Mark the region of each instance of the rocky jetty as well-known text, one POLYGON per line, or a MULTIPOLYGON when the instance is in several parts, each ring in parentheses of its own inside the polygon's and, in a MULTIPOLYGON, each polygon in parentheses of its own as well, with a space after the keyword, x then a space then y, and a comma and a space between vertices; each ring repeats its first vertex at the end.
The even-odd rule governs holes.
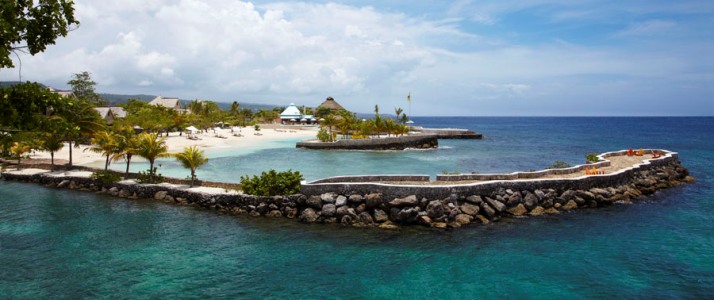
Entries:
POLYGON ((320 150, 393 150, 416 149, 425 149, 438 148, 438 138, 434 135, 412 135, 410 136, 387 137, 367 139, 343 140, 339 140, 335 142, 322 142, 315 140, 303 141, 296 143, 296 148, 300 148, 320 150))
POLYGON ((643 199, 658 190, 694 181, 687 169, 681 166, 678 160, 671 160, 665 164, 654 165, 634 171, 626 181, 618 179, 617 184, 584 189, 568 187, 533 188, 518 190, 502 187, 476 193, 453 194, 442 198, 430 198, 413 195, 402 197, 387 197, 380 193, 337 193, 333 192, 311 195, 300 194, 283 196, 260 197, 242 194, 228 190, 211 193, 194 190, 184 185, 158 184, 137 184, 127 181, 108 184, 102 184, 87 177, 51 176, 42 173, 30 174, 7 172, 2 173, 2 179, 7 180, 31 182, 51 187, 83 190, 130 199, 143 198, 222 211, 230 213, 264 217, 296 219, 306 223, 337 223, 350 226, 392 229, 407 225, 420 225, 437 228, 455 228, 474 223, 486 224, 510 217, 521 217, 563 213, 574 209, 603 207, 618 203, 624 204, 643 199))

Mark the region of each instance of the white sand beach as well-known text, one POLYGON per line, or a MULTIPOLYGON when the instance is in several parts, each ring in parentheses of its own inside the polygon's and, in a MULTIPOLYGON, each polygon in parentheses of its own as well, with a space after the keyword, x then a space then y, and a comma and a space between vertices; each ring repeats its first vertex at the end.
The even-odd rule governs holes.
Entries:
MULTIPOLYGON (((220 130, 194 134, 198 139, 189 139, 186 133, 180 135, 179 132, 171 132, 168 137, 164 136, 170 153, 181 152, 183 148, 195 145, 202 149, 217 148, 228 148, 239 149, 254 146, 266 142, 296 138, 308 139, 316 137, 318 127, 283 126, 274 124, 264 124, 259 126, 261 130, 256 132, 253 127, 248 127, 240 128, 240 132, 227 129, 220 130)), ((106 159, 101 154, 86 150, 88 147, 83 145, 78 148, 73 148, 73 165, 88 165, 106 159)), ((61 150, 55 153, 55 163, 67 163, 69 156, 69 146, 66 144, 61 150)), ((32 159, 50 159, 50 153, 45 151, 36 151, 29 157, 32 159)), ((136 157, 137 161, 142 158, 136 157)))

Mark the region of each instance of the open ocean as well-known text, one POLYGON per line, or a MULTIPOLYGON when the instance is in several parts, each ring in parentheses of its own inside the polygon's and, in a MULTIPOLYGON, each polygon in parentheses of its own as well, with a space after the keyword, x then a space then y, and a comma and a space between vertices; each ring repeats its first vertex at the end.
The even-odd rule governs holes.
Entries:
MULTIPOLYGON (((679 152, 682 163, 698 181, 693 184, 667 189, 634 204, 505 221, 486 226, 474 225, 451 231, 414 227, 395 232, 317 224, 307 225, 289 220, 224 215, 214 212, 144 200, 126 200, 84 192, 47 188, 31 184, 0 181, 0 299, 109 298, 278 298, 285 299, 346 298, 414 299, 537 298, 714 298, 714 117, 636 117, 554 118, 540 117, 414 117, 418 126, 467 128, 484 134, 484 140, 440 140, 439 150, 392 152, 347 151, 331 152, 294 149, 295 140, 272 143, 234 153, 221 148, 209 151, 210 162, 197 172, 200 179, 240 182, 240 176, 270 169, 302 171, 307 180, 346 174, 425 174, 434 176, 445 171, 490 173, 541 169, 560 159, 573 165, 583 163, 587 153, 637 148, 661 148, 679 152)), ((189 173, 167 159, 158 172, 183 178, 189 173)), ((147 168, 133 163, 134 171, 147 168)))

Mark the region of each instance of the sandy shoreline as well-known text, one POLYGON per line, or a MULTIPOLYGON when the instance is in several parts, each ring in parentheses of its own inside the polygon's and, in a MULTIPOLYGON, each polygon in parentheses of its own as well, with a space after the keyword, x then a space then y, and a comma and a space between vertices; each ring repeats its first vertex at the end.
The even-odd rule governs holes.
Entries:
MULTIPOLYGON (((232 133, 230 129, 225 129, 221 131, 216 131, 210 130, 206 133, 202 133, 194 134, 201 139, 197 140, 188 139, 186 134, 180 135, 178 131, 170 133, 166 140, 170 153, 181 152, 183 148, 195 145, 204 150, 216 148, 227 148, 238 149, 252 147, 267 142, 296 138, 308 139, 315 138, 318 128, 314 127, 286 126, 267 124, 265 125, 260 125, 261 130, 256 132, 253 127, 246 127, 232 133), (242 136, 233 136, 238 133, 242 136), (225 137, 226 138, 217 137, 217 135, 225 137)), ((85 145, 73 149, 73 164, 78 165, 89 165, 98 162, 104 162, 105 158, 98 153, 90 152, 85 145)), ((68 162, 69 154, 69 147, 65 142, 65 147, 55 153, 55 163, 60 164, 68 162)), ((45 151, 36 151, 29 157, 32 159, 50 159, 50 153, 45 151)), ((140 156, 132 159, 132 161, 137 160, 141 160, 140 156)))

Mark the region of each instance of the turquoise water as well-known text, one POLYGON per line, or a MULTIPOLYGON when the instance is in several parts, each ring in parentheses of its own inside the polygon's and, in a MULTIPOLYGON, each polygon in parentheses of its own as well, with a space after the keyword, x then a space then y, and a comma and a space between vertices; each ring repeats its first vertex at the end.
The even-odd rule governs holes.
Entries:
POLYGON ((349 169, 367 173, 421 173, 433 175, 448 170, 489 172, 525 170, 547 166, 557 159, 580 164, 586 153, 638 147, 660 147, 680 152, 681 160, 699 182, 659 192, 642 202, 594 210, 583 210, 555 216, 519 219, 488 226, 473 226, 452 231, 413 228, 392 232, 325 225, 306 225, 291 221, 225 215, 145 200, 134 201, 14 182, 0 182, 0 298, 196 298, 209 296, 219 298, 551 298, 714 298, 714 179, 710 170, 714 156, 714 118, 421 118, 417 122, 434 126, 467 127, 487 135, 483 141, 442 141, 443 149, 400 153, 352 152, 328 153, 299 150, 288 147, 250 151, 237 157, 213 157, 212 162, 223 160, 205 171, 205 177, 247 173, 267 166, 275 168, 291 166, 314 178, 343 174, 340 170, 349 169))

